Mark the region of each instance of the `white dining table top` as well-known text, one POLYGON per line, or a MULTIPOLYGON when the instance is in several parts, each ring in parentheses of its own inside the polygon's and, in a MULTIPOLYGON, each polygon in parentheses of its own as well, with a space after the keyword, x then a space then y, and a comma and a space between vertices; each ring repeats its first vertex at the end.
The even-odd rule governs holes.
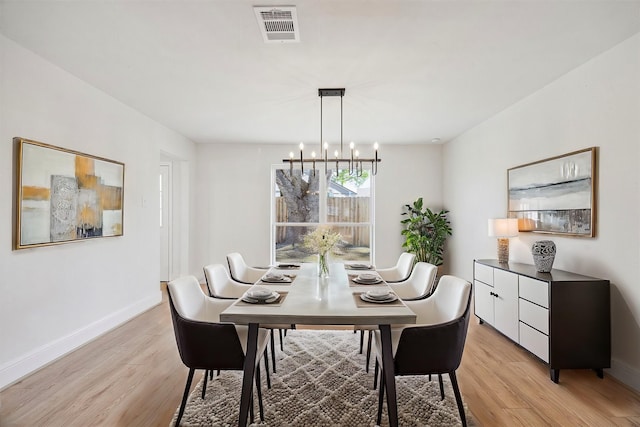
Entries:
MULTIPOLYGON (((350 286, 347 271, 342 263, 330 263, 330 278, 318 278, 316 264, 304 263, 299 269, 277 270, 278 272, 295 276, 291 284, 282 285, 260 282, 253 286, 262 286, 282 293, 287 292, 286 296, 280 304, 247 304, 237 301, 220 314, 220 321, 239 324, 260 323, 307 324, 330 325, 413 324, 417 321, 415 313, 405 305, 371 304, 366 307, 358 307, 354 299, 354 293, 361 293, 375 288, 388 287, 386 283, 375 285, 350 286)), ((357 270, 349 273, 358 274, 357 270)))

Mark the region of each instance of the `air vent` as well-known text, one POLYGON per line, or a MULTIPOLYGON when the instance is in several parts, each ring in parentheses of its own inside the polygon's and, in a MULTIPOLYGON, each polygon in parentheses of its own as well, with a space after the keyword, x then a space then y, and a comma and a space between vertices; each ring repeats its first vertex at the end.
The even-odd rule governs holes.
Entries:
POLYGON ((267 43, 280 42, 278 43, 291 42, 299 42, 299 36, 296 9, 292 6, 271 6, 267 7, 253 7, 255 12, 263 39, 267 43))

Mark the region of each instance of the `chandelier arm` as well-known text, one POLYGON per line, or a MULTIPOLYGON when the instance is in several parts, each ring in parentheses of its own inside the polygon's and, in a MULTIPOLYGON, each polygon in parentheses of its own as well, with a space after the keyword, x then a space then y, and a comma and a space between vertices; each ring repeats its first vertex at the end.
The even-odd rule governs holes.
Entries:
POLYGON ((340 167, 340 163, 347 163, 350 175, 352 175, 355 167, 356 176, 363 176, 363 163, 371 162, 371 173, 376 176, 378 169, 378 164, 381 160, 378 156, 378 143, 374 143, 375 158, 360 158, 358 153, 354 158, 354 145, 351 141, 350 148, 350 157, 344 157, 343 98, 345 93, 345 88, 333 88, 331 89, 318 89, 318 93, 320 97, 320 160, 316 158, 315 153, 312 153, 312 158, 304 158, 303 148, 303 144, 300 142, 300 155, 299 159, 294 159, 293 151, 288 159, 283 159, 283 162, 289 162, 291 176, 293 173, 293 163, 300 163, 301 173, 304 174, 304 163, 312 163, 313 173, 315 176, 316 161, 323 162, 326 174, 329 161, 335 162, 336 170, 336 174, 340 167), (328 160, 328 144, 323 141, 323 96, 340 96, 340 158, 338 155, 337 150, 335 159, 328 160))

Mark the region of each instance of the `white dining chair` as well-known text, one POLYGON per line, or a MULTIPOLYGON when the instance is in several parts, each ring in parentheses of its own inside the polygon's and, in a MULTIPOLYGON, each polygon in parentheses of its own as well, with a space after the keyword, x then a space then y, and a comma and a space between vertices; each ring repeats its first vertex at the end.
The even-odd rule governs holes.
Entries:
MULTIPOLYGON (((232 302, 211 298, 204 294, 197 279, 193 276, 186 276, 170 281, 167 287, 169 303, 176 341, 181 359, 189 369, 187 380, 176 423, 178 427, 184 412, 195 369, 202 369, 206 371, 204 376, 201 396, 204 400, 208 377, 207 373, 216 370, 243 370, 247 344, 248 326, 221 323, 219 316, 232 302)), ((259 401, 260 419, 264 421, 262 398, 260 383, 259 359, 257 357, 255 382, 259 401)), ((257 351, 262 352, 267 346, 267 331, 258 331, 257 351)))
MULTIPOLYGON (((246 291, 250 289, 252 285, 241 283, 232 279, 226 269, 222 264, 211 264, 203 267, 207 287, 211 297, 223 299, 237 299, 242 297, 246 291)), ((275 345, 274 330, 277 330, 280 340, 280 344, 281 352, 283 348, 284 331, 292 328, 292 325, 282 324, 262 324, 261 327, 270 331, 270 346, 272 357, 273 372, 276 373, 277 368, 276 366, 275 345)), ((267 366, 267 376, 268 388, 270 388, 270 379, 268 369, 268 362, 265 354, 265 363, 267 366)))
POLYGON ((376 269, 376 272, 388 283, 406 280, 409 276, 413 268, 416 256, 412 253, 404 252, 400 256, 395 266, 387 268, 376 269))
POLYGON ((226 257, 228 264, 230 274, 233 279, 238 282, 248 284, 254 284, 266 274, 269 268, 264 268, 254 267, 247 265, 242 255, 238 252, 228 253, 226 257))
POLYGON ((438 269, 435 265, 424 262, 418 262, 414 267, 409 277, 404 281, 388 283, 397 296, 404 301, 424 298, 432 292, 436 283, 436 278, 438 269))
POLYGON ((226 269, 222 264, 211 264, 203 267, 206 283, 211 297, 225 299, 234 299, 241 298, 248 289, 253 285, 242 283, 232 279, 226 269))
MULTIPOLYGON (((388 284, 400 299, 404 301, 418 300, 426 297, 433 292, 436 283, 437 267, 431 264, 423 262, 418 262, 414 267, 409 277, 405 281, 388 284)), ((359 325, 354 327, 355 331, 359 330, 361 334, 360 339, 360 353, 362 353, 364 344, 364 332, 368 330, 365 371, 369 373, 369 368, 371 351, 372 331, 377 329, 377 325, 359 325)))
MULTIPOLYGON (((440 280, 435 292, 427 299, 404 302, 417 314, 416 325, 393 326, 391 332, 393 363, 396 376, 409 375, 427 375, 438 374, 441 397, 444 400, 444 388, 441 374, 449 374, 463 427, 467 425, 463 404, 455 372, 460 364, 465 344, 469 320, 472 285, 466 280, 445 274, 440 280)), ((381 339, 379 331, 374 331, 374 346, 376 350, 376 379, 379 364, 382 359, 381 339)), ((381 368, 377 424, 381 423, 381 412, 384 393, 384 376, 381 368)))

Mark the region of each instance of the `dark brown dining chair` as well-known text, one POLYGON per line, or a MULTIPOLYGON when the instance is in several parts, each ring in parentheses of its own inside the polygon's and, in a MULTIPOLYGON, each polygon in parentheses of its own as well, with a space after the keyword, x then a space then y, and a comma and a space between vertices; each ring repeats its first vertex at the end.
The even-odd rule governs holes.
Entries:
MULTIPOLYGON (((187 381, 175 426, 179 426, 184 412, 195 370, 200 369, 205 370, 203 382, 202 396, 204 400, 208 378, 207 371, 220 370, 243 370, 246 350, 248 327, 229 323, 220 323, 219 314, 234 301, 228 300, 217 300, 205 295, 197 279, 193 276, 185 276, 172 281, 167 285, 169 303, 177 346, 182 361, 189 369, 187 381)), ((256 371, 255 380, 257 391, 260 415, 260 419, 264 421, 259 364, 260 358, 256 358, 256 371)), ((267 342, 267 331, 259 330, 257 352, 264 352, 267 342)))
MULTIPOLYGON (((465 344, 470 314, 470 306, 472 285, 464 279, 446 275, 441 278, 435 291, 429 298, 417 301, 409 301, 405 303, 417 314, 417 325, 409 325, 392 328, 393 360, 396 376, 411 375, 438 375, 440 386, 441 398, 444 399, 444 391, 441 374, 448 374, 452 385, 463 427, 467 425, 462 399, 457 382, 456 371, 460 364, 465 344)), ((377 423, 380 424, 385 387, 384 376, 381 368, 377 423)), ((381 361, 382 350, 379 331, 375 331, 374 340, 377 356, 377 362, 381 361)))

